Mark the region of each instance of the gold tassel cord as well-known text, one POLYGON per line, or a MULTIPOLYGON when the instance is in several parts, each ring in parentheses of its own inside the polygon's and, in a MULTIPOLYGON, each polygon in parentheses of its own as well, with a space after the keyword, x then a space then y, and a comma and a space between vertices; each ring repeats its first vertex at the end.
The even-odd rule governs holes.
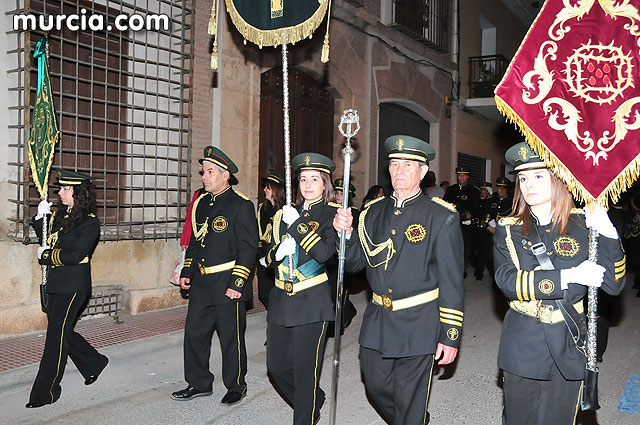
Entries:
POLYGON ((232 0, 225 0, 228 12, 234 25, 244 38, 244 44, 248 40, 255 44, 260 48, 267 46, 275 47, 284 44, 293 44, 306 38, 311 38, 314 32, 324 20, 324 16, 329 4, 329 0, 321 0, 318 8, 309 19, 297 25, 289 27, 272 30, 262 30, 252 26, 245 21, 236 8, 232 0))
POLYGON ((329 30, 331 10, 331 0, 329 0, 329 3, 327 13, 327 22, 326 33, 324 39, 321 56, 321 62, 326 64, 329 60, 329 30))
POLYGON ((532 148, 544 161, 554 174, 564 181, 570 191, 577 200, 585 202, 586 206, 599 205, 607 207, 610 198, 613 203, 617 202, 622 193, 633 185, 640 175, 640 153, 617 175, 597 197, 594 197, 573 175, 567 166, 560 161, 542 142, 540 138, 533 132, 516 112, 504 101, 496 94, 495 99, 497 108, 501 114, 505 116, 507 120, 515 124, 518 129, 532 148))
POLYGON ((214 37, 213 50, 212 50, 210 66, 212 70, 217 70, 219 64, 217 42, 217 34, 218 24, 217 22, 219 14, 215 12, 219 11, 219 5, 218 0, 213 0, 211 12, 211 16, 209 21, 208 32, 210 35, 214 37))

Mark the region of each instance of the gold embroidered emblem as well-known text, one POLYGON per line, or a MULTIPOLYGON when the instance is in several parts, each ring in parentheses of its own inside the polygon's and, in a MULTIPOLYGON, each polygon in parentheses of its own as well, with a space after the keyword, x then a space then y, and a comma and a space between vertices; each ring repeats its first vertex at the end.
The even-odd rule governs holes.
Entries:
POLYGON ((558 255, 565 257, 572 257, 576 255, 579 251, 580 247, 579 243, 573 238, 568 236, 562 236, 554 241, 553 245, 555 250, 558 255))
POLYGON ((308 231, 308 226, 304 223, 300 223, 297 227, 297 229, 298 233, 303 234, 307 233, 308 231))
POLYGON ((306 155, 304 161, 305 161, 305 165, 308 165, 306 166, 310 165, 310 160, 311 162, 310 156, 306 155))
POLYGON ((540 291, 541 292, 547 295, 553 292, 555 287, 554 282, 548 279, 542 279, 544 280, 540 281, 538 286, 540 291))
POLYGON ((235 285, 240 288, 242 288, 244 285, 244 281, 242 279, 238 278, 235 281, 235 285))
POLYGON ((384 309, 391 309, 393 308, 392 301, 392 297, 387 295, 382 295, 382 304, 384 309))
POLYGON ((211 156, 211 155, 213 151, 214 150, 210 147, 207 147, 205 150, 205 157, 207 157, 211 156))
POLYGON ((402 151, 405 144, 404 140, 400 139, 397 142, 398 150, 402 151))
POLYGON ((215 232, 219 233, 223 232, 227 229, 228 225, 228 223, 225 217, 223 216, 217 216, 212 222, 212 228, 215 232))
POLYGON ((319 222, 315 221, 311 221, 308 223, 313 231, 317 231, 317 230, 319 227, 319 222))
POLYGON ((467 195, 464 195, 464 194, 460 196, 460 199, 463 200, 463 201, 468 199, 467 195))
POLYGON ((426 235, 426 230, 424 226, 420 224, 410 224, 406 229, 404 233, 408 241, 412 243, 417 243, 421 242, 425 239, 426 235))
POLYGON ((454 341, 458 339, 459 337, 459 331, 455 328, 449 328, 447 331, 447 336, 450 340, 454 341))
POLYGON ((271 17, 272 19, 277 18, 279 18, 283 16, 283 4, 284 0, 271 0, 271 17))
POLYGON ((523 147, 519 149, 518 153, 520 157, 521 157, 523 161, 527 161, 528 158, 527 153, 527 149, 524 147, 523 147))

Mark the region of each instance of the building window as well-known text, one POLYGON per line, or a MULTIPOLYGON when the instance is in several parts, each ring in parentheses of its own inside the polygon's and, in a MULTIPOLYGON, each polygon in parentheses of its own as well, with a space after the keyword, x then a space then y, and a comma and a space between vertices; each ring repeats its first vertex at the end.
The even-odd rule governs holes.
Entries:
POLYGON ((398 27, 402 31, 413 38, 420 41, 441 52, 448 52, 450 49, 450 35, 451 17, 449 0, 394 0, 394 17, 393 21, 398 27))
MULTIPOLYGON (((95 1, 15 0, 16 7, 10 14, 102 16, 114 29, 98 31, 72 31, 67 27, 49 32, 49 60, 54 102, 62 137, 56 145, 50 182, 55 181, 55 168, 68 168, 93 176, 98 196, 98 208, 103 240, 175 238, 180 234, 190 190, 190 152, 192 108, 194 0, 151 0, 143 2, 124 0, 95 1), (164 30, 161 25, 145 30, 116 30, 114 23, 118 15, 128 17, 167 16, 168 27, 164 30)), ((45 33, 38 28, 8 33, 16 44, 7 53, 7 59, 13 62, 10 72, 12 97, 10 136, 13 157, 9 163, 15 197, 11 200, 16 207, 8 237, 25 242, 34 242, 33 232, 29 230, 28 221, 40 199, 31 180, 26 147, 37 84, 37 63, 32 54, 35 44, 45 33)), ((50 185, 49 196, 55 200, 55 188, 50 185)))
POLYGON ((469 70, 470 98, 476 98, 493 97, 495 89, 501 80, 505 73, 509 62, 503 55, 489 55, 487 56, 478 56, 469 58, 469 70))

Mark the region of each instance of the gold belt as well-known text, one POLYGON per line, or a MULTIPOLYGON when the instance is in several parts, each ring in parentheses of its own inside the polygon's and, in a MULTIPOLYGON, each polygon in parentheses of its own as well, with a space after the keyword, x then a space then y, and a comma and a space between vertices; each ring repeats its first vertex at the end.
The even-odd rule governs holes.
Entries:
POLYGON ((430 302, 438 298, 439 294, 439 288, 406 298, 395 300, 389 295, 379 295, 373 292, 372 301, 376 304, 380 305, 389 310, 395 311, 412 307, 430 302))
POLYGON ((306 279, 302 281, 294 283, 286 281, 283 281, 279 279, 275 279, 275 286, 283 290, 290 296, 294 295, 298 292, 312 287, 322 283, 328 280, 326 272, 311 278, 306 279))
POLYGON ((217 273, 224 271, 233 269, 235 265, 236 261, 232 260, 233 261, 212 266, 205 267, 198 263, 198 265, 201 275, 205 275, 217 273))
MULTIPOLYGON (((509 306, 516 311, 523 314, 534 317, 539 321, 543 323, 552 324, 558 323, 564 321, 564 318, 560 310, 548 305, 544 305, 539 301, 518 301, 514 300, 509 303, 509 306)), ((572 305, 578 313, 583 313, 584 309, 582 300, 572 305)))

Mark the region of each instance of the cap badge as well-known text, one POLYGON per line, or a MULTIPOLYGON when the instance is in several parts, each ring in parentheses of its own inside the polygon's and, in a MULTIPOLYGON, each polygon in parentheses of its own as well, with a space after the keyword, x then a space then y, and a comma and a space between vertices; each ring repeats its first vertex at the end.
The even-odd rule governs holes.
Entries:
POLYGON ((527 150, 525 147, 521 147, 518 152, 519 156, 521 157, 523 161, 527 161, 528 157, 527 156, 527 150))
POLYGON ((403 147, 405 144, 404 140, 400 139, 399 139, 397 143, 398 148, 401 152, 403 149, 403 147))

